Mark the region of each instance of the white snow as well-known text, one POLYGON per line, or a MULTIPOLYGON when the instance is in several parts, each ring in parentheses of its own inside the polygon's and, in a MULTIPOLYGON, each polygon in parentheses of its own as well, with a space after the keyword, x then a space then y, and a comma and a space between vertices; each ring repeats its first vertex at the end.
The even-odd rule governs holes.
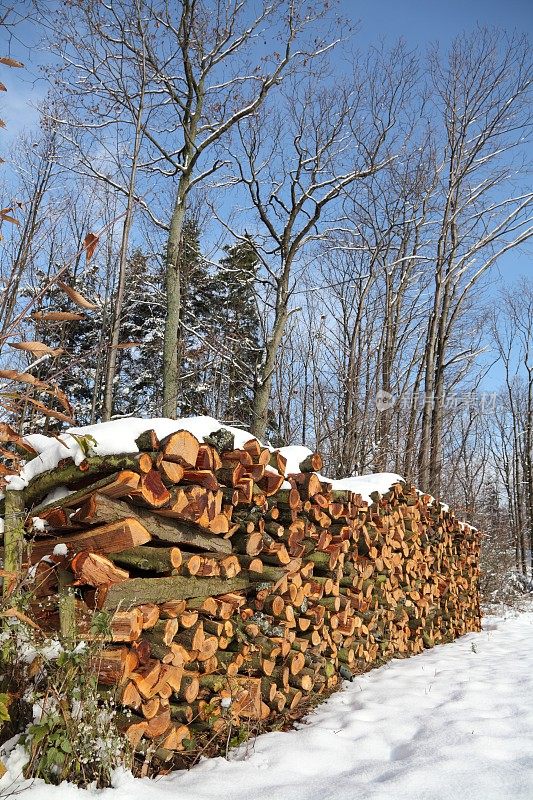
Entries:
POLYGON ((32 526, 33 530, 40 532, 44 532, 46 530, 48 523, 43 519, 37 516, 32 518, 32 526))
POLYGON ((222 424, 212 417, 206 416, 199 416, 174 420, 166 418, 143 418, 129 417, 77 428, 70 428, 56 439, 38 434, 30 434, 24 438, 39 454, 26 464, 17 476, 7 476, 6 480, 12 489, 20 490, 25 488, 33 477, 56 467, 62 459, 72 458, 77 465, 87 457, 81 444, 75 437, 94 437, 96 444, 88 440, 87 444, 91 445, 91 454, 103 456, 116 454, 133 453, 138 451, 135 441, 139 435, 152 428, 160 439, 177 430, 188 430, 200 440, 223 427, 231 431, 235 438, 235 447, 239 448, 254 437, 248 432, 222 424))
POLYGON ((64 543, 60 543, 56 545, 55 546, 53 550, 53 555, 58 556, 66 556, 68 553, 68 548, 66 544, 64 543))
POLYGON ((49 492, 43 499, 39 505, 44 506, 68 496, 71 494, 75 493, 74 490, 70 490, 64 486, 59 486, 49 492))
MULTIPOLYGON (((138 800, 149 795, 151 800, 251 800, 406 800, 508 800, 530 800, 533 796, 533 674, 533 612, 509 618, 486 618, 483 633, 468 635, 451 644, 441 646, 405 660, 397 660, 357 678, 307 717, 294 731, 263 734, 231 755, 229 761, 222 758, 204 760, 189 772, 178 772, 154 781, 135 779, 122 769, 115 774, 114 788, 97 793, 100 800, 138 800)), ((36 780, 23 795, 28 800, 88 800, 96 795, 65 784, 52 788, 36 780)), ((18 747, 7 761, 8 773, 0 782, 0 795, 8 786, 12 792, 29 784, 19 779, 24 760, 18 747)))
MULTIPOLYGON (((369 503, 372 503, 371 493, 378 491, 382 495, 386 493, 393 484, 406 480, 402 476, 392 473, 377 473, 369 475, 351 477, 338 480, 329 481, 334 489, 351 491, 361 495, 362 499, 369 503)), ((327 477, 318 476, 324 480, 329 480, 327 477)))
POLYGON ((304 446, 288 446, 286 447, 279 448, 279 451, 283 457, 287 459, 287 465, 285 471, 285 475, 296 474, 300 472, 299 466, 308 456, 313 454, 313 451, 304 446))

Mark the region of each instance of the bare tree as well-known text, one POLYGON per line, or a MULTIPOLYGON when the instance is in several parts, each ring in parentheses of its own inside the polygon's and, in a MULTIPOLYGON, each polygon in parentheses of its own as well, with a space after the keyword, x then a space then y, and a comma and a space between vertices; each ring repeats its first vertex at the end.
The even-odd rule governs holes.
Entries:
POLYGON ((126 205, 126 210, 123 224, 119 256, 117 289, 114 304, 109 347, 107 357, 102 415, 102 420, 110 420, 113 410, 114 386, 116 372, 117 354, 120 341, 122 316, 126 282, 128 249, 135 208, 135 200, 136 178, 142 140, 142 136, 144 105, 144 96, 146 85, 146 66, 145 52, 139 66, 140 73, 139 96, 136 110, 134 115, 135 123, 133 149, 131 160, 130 173, 127 186, 126 205))
POLYGON ((507 416, 506 425, 500 428, 500 452, 502 456, 504 469, 502 475, 509 502, 511 522, 516 544, 517 567, 526 573, 527 569, 533 576, 533 291, 530 285, 524 278, 514 290, 509 290, 504 294, 501 312, 493 315, 492 331, 498 352, 505 371, 506 402, 502 410, 502 421, 507 416), (529 554, 529 565, 526 559, 526 550, 529 554))
POLYGON ((240 148, 234 148, 231 154, 239 172, 239 181, 247 190, 255 220, 260 232, 255 235, 259 257, 263 266, 265 298, 270 313, 267 323, 264 359, 258 374, 255 392, 252 430, 261 438, 268 427, 268 406, 277 357, 291 310, 290 305, 297 283, 310 268, 308 260, 314 258, 312 245, 325 237, 342 219, 341 199, 350 186, 367 179, 388 164, 393 157, 388 147, 396 131, 397 120, 414 76, 412 58, 402 50, 397 50, 394 69, 387 69, 379 53, 354 73, 346 87, 320 87, 320 76, 316 74, 306 81, 288 84, 282 92, 283 104, 268 108, 239 124, 240 148))
MULTIPOLYGON (((59 46, 66 65, 65 78, 85 102, 86 112, 98 97, 123 125, 134 125, 131 92, 121 92, 115 78, 125 60, 133 66, 145 60, 147 83, 145 95, 146 117, 142 130, 147 146, 140 167, 153 178, 169 178, 175 184, 170 219, 155 214, 145 195, 143 207, 166 231, 166 291, 167 303, 163 361, 164 380, 163 413, 175 417, 179 386, 179 338, 181 305, 179 255, 189 195, 221 166, 217 146, 239 122, 258 110, 272 89, 278 86, 284 74, 326 52, 338 39, 338 34, 330 37, 326 21, 330 10, 328 0, 317 0, 310 5, 299 0, 263 0, 252 5, 241 0, 184 0, 174 8, 163 0, 120 0, 109 5, 101 0, 69 5, 59 17, 59 46)), ((103 179, 112 180, 119 191, 128 192, 123 183, 107 176, 105 168, 97 170, 103 179)))
POLYGON ((441 115, 443 134, 436 137, 436 172, 439 179, 431 222, 434 243, 433 296, 425 342, 423 390, 425 397, 422 416, 418 483, 437 495, 441 490, 443 413, 448 370, 464 359, 472 357, 472 348, 468 342, 461 346, 454 334, 476 287, 488 270, 506 252, 526 241, 532 235, 531 210, 533 195, 518 184, 524 166, 522 162, 523 142, 530 129, 530 113, 527 102, 531 81, 530 51, 525 37, 507 37, 482 29, 469 36, 461 36, 454 43, 445 64, 434 50, 430 63, 435 95, 435 116, 441 115))

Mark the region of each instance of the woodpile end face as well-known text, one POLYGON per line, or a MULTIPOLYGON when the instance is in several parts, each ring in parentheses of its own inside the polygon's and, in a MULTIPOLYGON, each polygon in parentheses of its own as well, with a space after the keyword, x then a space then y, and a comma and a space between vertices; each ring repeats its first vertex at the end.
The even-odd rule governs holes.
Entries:
POLYGON ((235 449, 232 436, 221 431, 200 441, 185 429, 160 440, 152 429, 136 439, 139 452, 116 456, 90 456, 76 468, 71 462, 34 478, 25 491, 27 519, 40 518, 40 530, 28 532, 27 562, 36 565, 37 588, 32 618, 45 630, 66 632, 80 639, 94 639, 90 624, 95 609, 109 615, 104 644, 94 663, 102 687, 112 687, 125 710, 123 728, 135 749, 149 742, 170 753, 190 747, 198 733, 226 731, 228 722, 272 721, 282 712, 293 711, 310 696, 326 695, 347 678, 391 658, 407 656, 480 628, 478 581, 479 534, 438 503, 402 481, 368 503, 350 490, 336 489, 318 473, 323 463, 316 453, 299 464, 299 472, 286 476, 286 461, 282 453, 263 447, 255 438, 235 449), (75 597, 70 620, 60 620, 60 597, 66 572, 75 597), (70 495, 43 505, 45 494, 59 485, 69 487, 70 495))

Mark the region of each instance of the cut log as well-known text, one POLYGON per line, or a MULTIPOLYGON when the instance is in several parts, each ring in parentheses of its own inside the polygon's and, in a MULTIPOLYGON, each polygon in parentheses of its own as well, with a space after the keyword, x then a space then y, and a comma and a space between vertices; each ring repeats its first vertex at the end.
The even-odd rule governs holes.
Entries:
POLYGON ((143 629, 144 617, 139 607, 128 611, 119 611, 115 612, 111 620, 110 625, 111 636, 113 642, 132 642, 137 640, 141 635, 143 629))
POLYGON ((183 559, 179 548, 157 547, 147 546, 143 546, 124 550, 119 553, 113 554, 110 557, 113 562, 127 567, 143 571, 157 573, 170 574, 172 570, 180 567, 183 559))
POLYGON ((106 475, 121 471, 134 472, 138 471, 139 454, 126 454, 124 455, 100 456, 93 456, 77 465, 72 462, 68 462, 62 467, 58 467, 52 471, 41 473, 31 480, 24 492, 26 505, 32 504, 56 487, 61 486, 78 489, 87 486, 92 477, 102 478, 106 475))
POLYGON ((157 465, 163 481, 167 486, 180 483, 184 476, 184 469, 182 465, 163 459, 157 465))
POLYGON ((180 430, 171 434, 163 439, 160 444, 160 448, 163 453, 166 460, 175 462, 189 469, 195 469, 200 445, 195 436, 188 431, 184 430, 180 430))
POLYGON ((319 453, 315 452, 306 457, 299 465, 300 472, 304 473, 309 472, 320 472, 323 466, 322 458, 319 453))
POLYGON ((98 598, 98 607, 107 610, 115 609, 119 607, 126 608, 148 602, 163 603, 173 600, 221 595, 228 592, 237 591, 247 588, 250 584, 249 577, 241 572, 236 578, 226 580, 217 578, 190 578, 179 576, 156 578, 140 578, 124 581, 119 585, 110 587, 101 591, 98 598))
POLYGON ((131 493, 131 497, 140 502, 149 508, 158 509, 169 503, 171 496, 168 490, 162 481, 160 473, 155 469, 151 469, 150 471, 142 475, 137 490, 131 493))
POLYGON ((106 685, 113 685, 120 684, 126 681, 133 672, 138 663, 138 659, 135 653, 127 647, 120 647, 122 648, 107 649, 96 655, 91 657, 91 668, 97 673, 99 683, 106 685))
POLYGON ((131 517, 122 520, 64 537, 62 539, 34 542, 31 548, 32 563, 36 563, 44 557, 51 554, 55 546, 59 544, 65 544, 70 555, 83 551, 88 551, 96 553, 114 553, 149 542, 152 538, 145 527, 137 520, 131 517))
MULTIPOLYGON (((208 551, 224 553, 231 553, 231 544, 215 535, 201 530, 190 523, 163 518, 160 511, 155 514, 146 509, 137 507, 133 509, 130 505, 96 493, 80 511, 79 520, 85 523, 98 524, 106 521, 111 522, 133 517, 139 521, 152 537, 160 541, 197 547, 208 551)), ((126 544, 118 550, 127 549, 126 544)))
POLYGON ((154 430, 146 430, 134 441, 139 451, 153 452, 159 450, 160 445, 158 437, 154 430))
POLYGON ((126 570, 120 569, 114 565, 112 561, 99 554, 83 551, 75 555, 70 564, 74 576, 78 585, 87 585, 95 587, 106 586, 124 581, 129 578, 129 574, 126 570))

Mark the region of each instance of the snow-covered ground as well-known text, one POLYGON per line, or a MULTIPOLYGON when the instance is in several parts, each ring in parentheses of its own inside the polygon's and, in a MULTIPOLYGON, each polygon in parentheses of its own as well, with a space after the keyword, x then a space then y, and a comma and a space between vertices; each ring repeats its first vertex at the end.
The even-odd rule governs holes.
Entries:
MULTIPOLYGON (((81 791, 72 786, 50 787, 35 782, 22 796, 28 800, 88 800, 96 795, 102 800, 330 800, 532 800, 533 790, 533 611, 506 617, 487 617, 482 633, 469 635, 404 661, 396 660, 355 680, 317 709, 295 731, 265 734, 232 755, 230 761, 220 758, 204 761, 191 770, 152 781, 134 779, 126 773, 117 774, 115 788, 96 793, 81 791)), ((0 782, 0 798, 23 786, 13 780, 20 769, 15 752, 9 764, 10 772, 0 782)))

